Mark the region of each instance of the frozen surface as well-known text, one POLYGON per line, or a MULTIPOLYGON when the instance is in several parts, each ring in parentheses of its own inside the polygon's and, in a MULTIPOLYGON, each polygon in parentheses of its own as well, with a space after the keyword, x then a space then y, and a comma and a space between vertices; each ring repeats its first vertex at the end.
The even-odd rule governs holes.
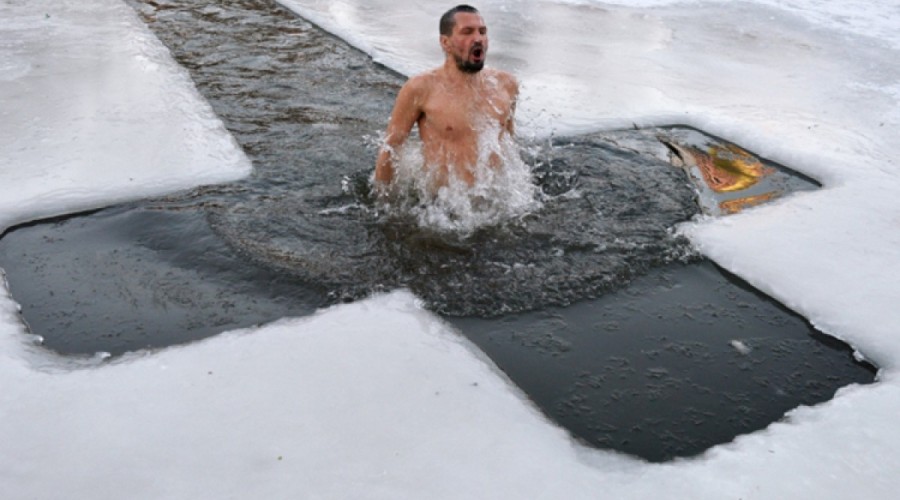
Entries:
MULTIPOLYGON (((878 385, 845 388, 828 404, 792 411, 785 421, 712 450, 697 459, 658 466, 582 448, 535 412, 491 365, 405 291, 248 331, 230 333, 191 345, 109 362, 58 359, 30 344, 8 293, 0 301, 0 498, 168 498, 597 498, 599 493, 612 498, 893 498, 900 483, 900 430, 894 422, 899 413, 900 302, 900 178, 895 151, 900 124, 900 66, 898 2, 763 1, 726 3, 619 1, 614 4, 506 0, 483 7, 492 35, 491 62, 516 72, 524 86, 519 125, 526 134, 569 133, 606 127, 684 122, 714 133, 821 180, 826 188, 725 218, 698 220, 681 228, 707 255, 807 317, 821 330, 848 341, 882 368, 878 385)), ((246 162, 182 73, 125 7, 116 1, 0 3, 0 148, 0 226, 245 174, 246 162)), ((440 62, 435 30, 442 2, 284 1, 401 72, 417 71, 440 62)))
POLYGON ((114 202, 243 177, 250 173, 250 163, 194 88, 186 72, 175 64, 163 47, 125 4, 117 0, 95 1, 0 2, 0 194, 0 228, 33 219, 104 206, 114 202))

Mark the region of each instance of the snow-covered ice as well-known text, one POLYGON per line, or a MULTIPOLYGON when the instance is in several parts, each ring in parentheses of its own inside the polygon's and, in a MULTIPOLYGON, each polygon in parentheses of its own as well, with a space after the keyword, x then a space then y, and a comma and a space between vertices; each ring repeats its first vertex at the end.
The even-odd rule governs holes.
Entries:
POLYGON ((190 82, 187 72, 177 66, 163 46, 123 2, 0 2, 0 149, 0 228, 33 219, 101 207, 116 202, 244 177, 250 172, 250 163, 190 82))
MULTIPOLYGON (((196 343, 109 361, 62 359, 32 344, 5 288, 0 299, 0 498, 600 498, 893 498, 900 483, 900 431, 893 421, 900 412, 900 285, 900 175, 896 158, 900 121, 900 1, 761 0, 741 2, 503 0, 482 6, 491 32, 491 61, 518 74, 523 88, 519 130, 529 134, 568 133, 619 126, 688 123, 819 179, 825 187, 722 219, 703 218, 680 228, 705 254, 811 320, 820 330, 845 340, 881 367, 878 384, 846 387, 829 403, 791 411, 785 420, 693 459, 654 465, 611 453, 582 448, 540 415, 478 351, 403 291, 250 330, 228 333, 196 343)), ((120 0, 0 2, 0 230, 20 222, 247 175, 249 164, 183 72, 120 0)), ((407 74, 438 63, 437 18, 448 5, 430 0, 417 2, 284 0, 285 4, 407 74)))

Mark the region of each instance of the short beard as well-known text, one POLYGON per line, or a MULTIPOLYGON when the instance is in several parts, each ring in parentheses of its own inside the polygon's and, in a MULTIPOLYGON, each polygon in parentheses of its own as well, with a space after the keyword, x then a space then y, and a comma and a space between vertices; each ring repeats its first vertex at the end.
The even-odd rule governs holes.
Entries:
POLYGON ((478 72, 482 70, 484 66, 484 61, 474 62, 470 62, 464 59, 454 56, 455 61, 458 68, 461 72, 473 74, 478 72))

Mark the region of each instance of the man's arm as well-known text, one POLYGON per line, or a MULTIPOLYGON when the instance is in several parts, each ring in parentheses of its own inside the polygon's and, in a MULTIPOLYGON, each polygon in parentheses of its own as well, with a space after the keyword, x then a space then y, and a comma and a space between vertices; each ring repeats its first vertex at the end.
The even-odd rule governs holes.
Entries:
POLYGON ((419 78, 413 78, 405 83, 398 94, 386 132, 384 142, 381 147, 376 161, 375 174, 376 188, 384 188, 392 181, 394 173, 393 163, 396 153, 409 136, 413 126, 418 120, 422 113, 422 84, 419 78))
POLYGON ((505 127, 510 136, 515 136, 515 114, 517 102, 519 94, 519 87, 517 79, 512 75, 505 72, 505 84, 506 90, 510 96, 511 104, 505 127))

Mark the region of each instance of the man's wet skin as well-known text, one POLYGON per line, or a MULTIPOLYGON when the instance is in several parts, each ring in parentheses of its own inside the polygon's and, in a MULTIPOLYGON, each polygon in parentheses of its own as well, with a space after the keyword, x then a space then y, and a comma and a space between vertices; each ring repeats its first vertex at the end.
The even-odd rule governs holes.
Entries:
POLYGON ((454 15, 455 24, 450 35, 440 35, 440 42, 446 59, 442 66, 411 78, 399 92, 376 166, 375 179, 378 187, 384 188, 393 180, 396 154, 408 137, 413 125, 417 125, 423 145, 424 171, 429 186, 435 190, 457 179, 471 186, 476 181, 479 164, 497 168, 503 163, 492 144, 498 144, 514 132, 514 114, 518 88, 515 78, 506 72, 484 67, 488 48, 487 27, 478 13, 458 12, 454 15))

